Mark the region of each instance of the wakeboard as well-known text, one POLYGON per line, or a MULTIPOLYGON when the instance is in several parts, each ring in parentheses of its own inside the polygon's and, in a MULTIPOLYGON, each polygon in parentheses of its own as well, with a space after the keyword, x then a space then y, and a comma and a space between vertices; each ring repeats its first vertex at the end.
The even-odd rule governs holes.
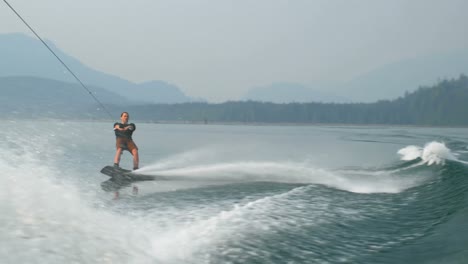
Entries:
MULTIPOLYGON (((110 177, 111 178, 101 183, 101 188, 105 191, 117 191, 125 187, 127 187, 136 182, 147 181, 155 181, 158 176, 154 176, 134 173, 132 171, 120 168, 121 167, 106 166, 100 170, 101 173, 110 177)), ((162 180, 162 177, 158 179, 158 180, 162 180)))
POLYGON ((134 182, 141 181, 167 180, 166 177, 149 175, 134 173, 130 170, 128 170, 118 167, 110 166, 106 166, 100 170, 101 173, 111 177, 113 178, 120 179, 124 181, 134 182))
POLYGON ((111 178, 101 183, 101 188, 105 191, 116 191, 122 188, 130 186, 132 183, 144 181, 166 181, 181 180, 180 177, 172 177, 174 176, 169 177, 157 175, 148 175, 137 173, 132 172, 134 171, 124 169, 119 167, 110 166, 106 166, 100 170, 101 173, 110 177, 111 178))

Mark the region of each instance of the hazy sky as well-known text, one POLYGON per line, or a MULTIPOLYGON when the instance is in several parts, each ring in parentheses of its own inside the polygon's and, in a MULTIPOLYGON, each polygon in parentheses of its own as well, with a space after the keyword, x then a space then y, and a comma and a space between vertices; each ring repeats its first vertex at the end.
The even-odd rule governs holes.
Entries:
MULTIPOLYGON (((7 0, 43 38, 53 41, 57 47, 91 67, 136 82, 152 80, 162 80, 178 85, 187 95, 217 101, 239 98, 250 88, 283 81, 307 84, 344 82, 375 68, 402 59, 433 53, 439 53, 468 48, 468 0, 226 0, 30 0, 7 0)), ((0 33, 21 32, 30 34, 28 30, 6 5, 4 1, 0 1, 0 33)))

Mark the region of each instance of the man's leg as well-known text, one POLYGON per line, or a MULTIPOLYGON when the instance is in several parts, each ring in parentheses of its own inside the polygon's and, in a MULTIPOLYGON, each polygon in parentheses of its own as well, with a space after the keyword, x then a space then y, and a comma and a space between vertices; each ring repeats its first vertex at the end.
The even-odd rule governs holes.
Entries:
POLYGON ((133 169, 135 170, 139 168, 139 158, 138 149, 134 148, 136 149, 133 149, 131 153, 132 153, 133 157, 133 169))
POLYGON ((114 165, 118 165, 117 166, 119 165, 122 152, 122 148, 117 148, 116 153, 114 159, 114 165))
MULTIPOLYGON (((133 148, 131 154, 132 152, 133 158, 133 170, 135 170, 139 168, 139 157, 138 150, 137 148, 133 148)), ((132 191, 133 195, 137 195, 139 190, 138 191, 138 187, 135 185, 134 184, 132 191)))

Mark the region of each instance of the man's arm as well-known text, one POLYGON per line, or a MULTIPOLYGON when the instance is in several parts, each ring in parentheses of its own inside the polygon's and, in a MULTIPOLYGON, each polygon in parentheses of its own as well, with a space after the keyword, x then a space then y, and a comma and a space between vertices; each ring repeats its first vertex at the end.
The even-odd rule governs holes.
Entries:
POLYGON ((122 128, 118 125, 117 124, 114 128, 114 130, 124 131, 127 130, 135 130, 135 129, 134 125, 130 125, 123 128, 122 128))

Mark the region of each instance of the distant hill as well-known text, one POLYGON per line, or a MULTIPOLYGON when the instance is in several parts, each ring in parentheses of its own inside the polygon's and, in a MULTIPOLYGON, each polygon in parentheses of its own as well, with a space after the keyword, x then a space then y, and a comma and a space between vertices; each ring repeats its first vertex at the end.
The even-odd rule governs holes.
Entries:
POLYGON ((274 83, 270 85, 266 86, 253 88, 248 91, 242 98, 242 100, 249 100, 267 102, 280 103, 301 102, 346 102, 350 100, 330 93, 322 92, 319 90, 315 90, 302 84, 294 83, 280 82, 282 83, 274 83))
MULTIPOLYGON (((43 45, 40 41, 19 33, 13 33, 11 34, 0 34, 0 77, 15 76, 31 76, 73 83, 77 82, 56 59, 43 45)), ((49 41, 46 41, 51 48, 73 71, 86 85, 101 87, 115 93, 134 101, 150 103, 176 103, 193 101, 193 99, 185 95, 177 86, 169 84, 163 81, 151 81, 140 84, 137 84, 121 78, 95 70, 83 64, 76 59, 64 53, 49 41)))
POLYGON ((455 78, 462 74, 468 73, 468 50, 442 54, 434 54, 398 61, 373 70, 362 75, 346 83, 331 85, 319 85, 307 86, 303 84, 282 82, 260 87, 250 89, 240 100, 250 100, 266 102, 282 103, 299 102, 334 102, 338 103, 351 102, 375 102, 379 100, 391 100, 403 95, 407 92, 412 92, 418 89, 418 87, 430 85, 442 79, 455 78))
POLYGON ((410 92, 415 91, 418 87, 430 85, 442 79, 455 78, 462 74, 468 73, 468 50, 458 52, 430 55, 399 61, 371 71, 356 78, 349 82, 342 85, 335 90, 339 93, 355 102, 373 102, 383 99, 394 99, 402 95, 406 92, 410 92))
MULTIPOLYGON (((103 109, 99 109, 100 105, 90 96, 88 91, 78 84, 59 81, 35 77, 15 76, 13 77, 0 77, 0 89, 1 93, 0 100, 0 111, 7 117, 59 117, 64 118, 76 116, 94 118, 96 117, 107 118, 103 109)), ((131 105, 131 101, 115 93, 99 87, 91 86, 87 87, 108 109, 115 105, 131 105)))
MULTIPOLYGON (((42 78, 26 76, 13 76, 9 77, 0 77, 0 88, 1 94, 0 101, 4 104, 26 104, 49 103, 76 104, 95 104, 96 102, 82 86, 78 84, 65 82, 42 78)), ((102 102, 108 104, 131 104, 132 102, 122 96, 99 87, 91 86, 86 87, 102 102)))

